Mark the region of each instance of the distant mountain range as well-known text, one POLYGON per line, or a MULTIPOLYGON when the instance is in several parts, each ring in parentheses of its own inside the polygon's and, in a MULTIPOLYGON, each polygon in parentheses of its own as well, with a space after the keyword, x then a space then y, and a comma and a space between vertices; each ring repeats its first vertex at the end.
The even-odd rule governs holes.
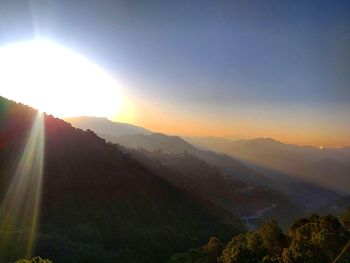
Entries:
MULTIPOLYGON (((201 150, 193 146, 178 136, 170 136, 159 133, 140 133, 136 134, 134 133, 135 129, 132 129, 130 134, 119 135, 119 131, 114 132, 114 128, 116 131, 120 126, 125 127, 120 123, 115 123, 103 118, 103 119, 95 117, 79 117, 79 123, 73 120, 72 125, 78 128, 92 130, 100 136, 110 142, 117 143, 127 147, 136 149, 139 148, 143 148, 150 151, 161 150, 167 153, 181 153, 188 152, 213 165, 224 169, 224 171, 234 173, 236 177, 245 180, 251 180, 255 182, 259 182, 264 185, 268 179, 262 175, 244 166, 239 162, 227 155, 215 153, 210 151, 201 150)), ((142 128, 135 126, 132 128, 142 129, 142 128)), ((71 120, 69 117, 67 121, 71 120)))
MULTIPOLYGON (((131 151, 132 156, 136 157, 145 165, 153 169, 157 166, 155 164, 151 165, 153 160, 160 162, 165 166, 171 169, 176 174, 169 172, 158 172, 159 176, 164 178, 176 186, 186 191, 191 194, 198 193, 201 199, 206 199, 226 210, 237 215, 245 215, 254 213, 257 210, 270 206, 272 202, 281 204, 275 212, 279 214, 281 221, 285 221, 286 225, 290 223, 290 219, 301 213, 300 209, 283 195, 263 188, 270 179, 246 167, 239 162, 227 155, 201 150, 193 146, 178 136, 168 136, 160 133, 144 134, 133 134, 120 136, 108 135, 105 133, 98 133, 98 135, 110 142, 117 143, 129 148, 136 149, 136 151, 131 151), (191 167, 187 165, 192 162, 191 167), (184 171, 185 167, 189 168, 184 171)), ((100 118, 96 118, 96 126, 100 118)))
MULTIPOLYGON (((187 138, 192 144, 187 142, 178 136, 168 136, 160 133, 146 134, 133 134, 118 136, 107 132, 100 129, 98 135, 111 142, 120 144, 134 149, 141 148, 151 151, 161 150, 166 153, 171 154, 178 154, 186 152, 191 154, 213 166, 220 168, 223 174, 229 175, 238 180, 258 186, 262 186, 266 185, 273 189, 284 193, 293 200, 307 209, 314 209, 331 201, 339 197, 339 194, 332 189, 315 183, 311 180, 306 180, 300 177, 295 177, 275 167, 267 167, 259 162, 255 163, 250 162, 245 159, 228 154, 228 149, 231 149, 231 141, 219 138, 205 138, 205 144, 202 140, 187 138), (219 149, 218 145, 222 146, 222 150, 219 149), (221 153, 226 151, 226 154, 221 153)), ((260 153, 269 156, 271 149, 285 145, 272 139, 259 139, 250 141, 242 140, 238 141, 236 147, 242 147, 242 152, 245 148, 245 143, 249 141, 247 149, 251 149, 255 145, 267 145, 260 153)), ((279 156, 276 160, 285 158, 279 156)), ((263 156, 262 159, 269 157, 263 156)))
POLYGON ((243 162, 249 166, 260 172, 270 170, 270 175, 275 173, 279 178, 285 177, 286 178, 303 180, 306 182, 316 184, 324 188, 346 194, 350 194, 350 154, 349 147, 339 148, 319 148, 311 146, 302 146, 285 144, 270 138, 261 138, 257 139, 232 141, 219 138, 187 138, 187 140, 197 145, 216 151, 223 152, 243 162))
POLYGON ((278 151, 289 151, 295 154, 299 154, 300 156, 314 160, 333 159, 345 165, 349 165, 350 155, 350 146, 339 148, 316 147, 312 146, 303 146, 292 144, 286 144, 271 138, 261 138, 245 140, 231 140, 223 138, 211 137, 186 137, 185 140, 202 147, 230 154, 243 155, 245 154, 249 156, 250 152, 254 150, 265 151, 271 152, 271 150, 278 151))

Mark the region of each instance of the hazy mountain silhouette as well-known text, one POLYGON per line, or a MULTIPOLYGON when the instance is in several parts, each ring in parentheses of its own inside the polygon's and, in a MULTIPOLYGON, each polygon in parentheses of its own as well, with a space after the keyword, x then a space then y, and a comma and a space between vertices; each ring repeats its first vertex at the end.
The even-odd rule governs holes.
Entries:
POLYGON ((261 138, 246 140, 229 140, 224 138, 212 137, 185 137, 186 141, 200 146, 209 149, 227 153, 230 154, 235 150, 243 150, 239 148, 244 148, 247 152, 252 151, 251 148, 253 148, 260 151, 273 149, 286 150, 296 153, 313 160, 320 160, 330 158, 338 161, 346 165, 349 165, 350 155, 350 146, 339 148, 320 148, 312 146, 303 146, 291 144, 286 144, 278 141, 271 138, 261 138))
MULTIPOLYGON (((242 160, 240 162, 228 155, 220 153, 218 148, 216 152, 207 150, 209 148, 207 144, 199 149, 197 143, 195 147, 184 140, 180 137, 176 136, 169 136, 162 134, 156 133, 149 135, 126 135, 117 137, 100 134, 100 136, 111 142, 118 143, 130 148, 143 148, 152 151, 160 149, 167 153, 190 153, 212 165, 221 169, 223 173, 232 176, 232 177, 258 186, 262 186, 266 185, 285 194, 290 198, 307 209, 315 209, 339 197, 340 195, 326 187, 322 187, 309 183, 282 172, 271 168, 242 160), (243 166, 241 162, 245 162, 243 166)), ((277 148, 281 143, 271 139, 258 139, 254 143, 262 142, 266 144, 272 143, 277 148)), ((224 142, 227 146, 227 139, 214 138, 212 137, 209 139, 220 143, 224 142)), ((239 142, 243 144, 244 140, 239 142)))
POLYGON ((120 144, 124 146, 136 149, 139 148, 143 148, 149 151, 154 151, 160 149, 166 153, 175 153, 180 154, 187 152, 192 154, 214 166, 220 167, 224 173, 228 173, 235 178, 261 185, 265 185, 269 183, 269 178, 243 165, 238 161, 227 155, 199 149, 193 146, 178 136, 170 136, 159 133, 154 133, 149 135, 140 134, 136 134, 120 136, 113 136, 102 134, 98 134, 102 137, 111 142, 120 144))
POLYGON ((144 128, 133 125, 127 123, 113 122, 106 118, 100 117, 95 117, 82 116, 78 117, 65 118, 64 120, 72 124, 74 127, 86 130, 86 129, 90 129, 98 133, 108 135, 119 136, 133 134, 151 134, 152 132, 144 128))
POLYGON ((273 211, 273 215, 278 215, 285 225, 289 224, 291 219, 301 212, 300 208, 277 191, 265 188, 266 185, 272 185, 273 183, 271 179, 246 167, 231 157, 226 155, 198 149, 187 142, 178 136, 169 136, 158 133, 154 133, 149 135, 139 134, 119 136, 109 136, 102 134, 98 134, 102 137, 111 142, 120 144, 128 148, 139 149, 139 151, 134 151, 132 154, 140 157, 141 152, 149 158, 141 157, 141 160, 146 165, 150 163, 155 159, 179 173, 171 176, 172 173, 166 172, 160 173, 160 176, 165 178, 175 185, 190 192, 200 193, 201 198, 205 198, 225 209, 241 216, 254 213, 257 210, 265 208, 271 205, 271 203, 279 203, 278 208, 273 211), (183 170, 189 162, 189 159, 195 163, 183 176, 183 170), (209 173, 214 170, 217 172, 209 173), (224 189, 232 189, 229 191, 224 189))
POLYGON ((295 178, 319 185, 324 188, 345 193, 350 193, 350 152, 347 147, 338 149, 334 148, 325 148, 321 149, 311 146, 302 146, 285 144, 270 138, 261 138, 257 139, 232 141, 220 139, 220 140, 204 138, 188 138, 188 140, 204 147, 225 153, 244 162, 245 164, 253 166, 261 172, 265 169, 270 169, 279 173, 279 176, 286 175, 286 179, 295 178))
POLYGON ((104 138, 112 142, 118 143, 131 148, 144 148, 152 151, 156 150, 161 149, 165 152, 170 153, 182 153, 186 151, 191 152, 196 151, 196 148, 191 145, 178 136, 169 136, 159 133, 154 133, 149 135, 141 134, 126 135, 117 137, 118 136, 112 136, 108 137, 104 135, 102 135, 104 138))
POLYGON ((97 132, 103 128, 97 128, 100 124, 96 121, 93 125, 84 127, 92 129, 108 141, 120 144, 134 149, 143 148, 152 152, 160 149, 169 154, 181 154, 185 152, 191 154, 213 166, 219 167, 224 175, 229 175, 236 179, 258 186, 266 185, 283 193, 308 210, 313 210, 338 198, 339 194, 335 191, 345 192, 349 189, 347 160, 350 152, 348 147, 337 149, 326 148, 322 150, 311 146, 288 145, 271 138, 260 138, 249 140, 242 140, 232 141, 224 138, 208 137, 196 137, 183 139, 177 136, 168 136, 160 133, 146 134, 126 134, 118 137, 118 131, 112 131, 108 134, 97 132))
MULTIPOLYGON (((198 246, 215 233, 225 237, 242 230, 241 224, 231 215, 216 207, 206 200, 202 200, 177 189, 144 165, 119 149, 116 145, 108 144, 92 132, 73 128, 70 124, 50 116, 44 116, 45 137, 45 159, 41 205, 40 225, 36 253, 49 258, 53 258, 58 262, 162 262, 176 251, 181 251, 192 246, 198 246)), ((1 148, 0 155, 0 196, 3 197, 13 174, 37 112, 29 107, 9 101, 0 97, 1 148)), ((17 258, 22 255, 16 254, 17 258)))
POLYGON ((83 129, 90 129, 92 130, 101 137, 111 142, 116 143, 132 148, 143 148, 152 151, 160 149, 168 153, 182 153, 186 151, 193 154, 210 163, 224 169, 224 171, 233 173, 237 176, 244 180, 250 180, 255 183, 266 184, 269 179, 249 169, 227 155, 219 154, 205 150, 201 150, 193 146, 178 136, 170 136, 159 133, 153 133, 143 128, 123 123, 113 122, 105 118, 91 117, 78 117, 76 118, 67 118, 66 120, 76 127, 83 129), (123 125, 138 128, 129 130, 125 129, 123 125), (121 127, 122 132, 118 129, 121 127))
MULTIPOLYGON (((176 186, 186 190, 190 193, 200 193, 201 199, 206 199, 227 210, 241 216, 254 213, 257 210, 270 206, 272 202, 280 205, 273 211, 273 215, 278 215, 284 225, 288 225, 291 219, 301 212, 300 208, 277 191, 265 188, 266 185, 273 186, 273 181, 267 177, 243 165, 231 157, 227 155, 199 149, 193 146, 178 136, 170 136, 159 133, 147 134, 133 134, 118 136, 109 135, 98 133, 98 135, 110 142, 117 143, 129 148, 142 150, 141 152, 135 151, 131 153, 139 158, 146 166, 153 161, 157 160, 167 167, 172 169, 176 173, 164 172, 158 175, 163 177, 176 186), (185 176, 183 176, 183 169, 188 163, 188 159, 191 159, 195 164, 187 171, 185 176), (142 151, 143 148, 148 151, 142 151), (217 172, 209 172, 214 170, 217 172)), ((91 126, 87 128, 92 129, 97 126, 91 126)))

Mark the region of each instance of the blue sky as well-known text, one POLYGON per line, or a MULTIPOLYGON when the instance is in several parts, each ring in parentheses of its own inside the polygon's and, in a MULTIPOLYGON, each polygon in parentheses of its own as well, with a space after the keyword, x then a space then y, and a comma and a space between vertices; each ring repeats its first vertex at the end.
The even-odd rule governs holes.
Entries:
MULTIPOLYGON (((281 126, 281 120, 298 124, 302 129, 309 121, 314 121, 317 129, 333 127, 325 139, 340 137, 344 143, 350 130, 350 1, 133 1, 0 1, 0 39, 2 43, 29 38, 33 35, 33 19, 36 28, 41 34, 80 52, 103 67, 126 84, 129 95, 159 106, 160 110, 166 106, 172 110, 165 111, 172 121, 172 114, 194 119, 199 116, 209 122, 220 119, 223 125, 231 122, 235 125, 228 125, 224 135, 234 134, 238 132, 235 126, 243 119, 254 122, 254 118, 266 120, 261 125, 281 126)), ((146 119, 153 116, 137 120, 138 124, 151 125, 146 119)), ((267 136, 265 132, 254 132, 258 136, 267 136)), ((315 134, 311 126, 304 131, 315 134)), ((178 130, 173 131, 187 134, 186 129, 178 130)))

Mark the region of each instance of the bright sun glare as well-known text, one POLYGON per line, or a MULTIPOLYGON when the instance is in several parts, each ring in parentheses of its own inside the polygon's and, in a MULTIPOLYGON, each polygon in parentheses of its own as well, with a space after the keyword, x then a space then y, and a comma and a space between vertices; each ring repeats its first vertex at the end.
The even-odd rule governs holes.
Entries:
POLYGON ((0 95, 32 106, 40 110, 54 115, 58 117, 81 116, 81 115, 96 116, 101 116, 111 118, 115 118, 122 110, 126 101, 118 88, 116 81, 99 67, 82 56, 62 46, 47 40, 40 39, 27 42, 17 43, 0 47, 0 95))

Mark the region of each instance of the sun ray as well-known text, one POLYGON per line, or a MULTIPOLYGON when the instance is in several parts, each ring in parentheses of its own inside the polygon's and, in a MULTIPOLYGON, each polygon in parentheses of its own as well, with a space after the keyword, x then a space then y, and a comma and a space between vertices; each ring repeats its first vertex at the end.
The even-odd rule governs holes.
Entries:
POLYGON ((0 251, 8 251, 13 253, 15 251, 18 256, 30 257, 32 253, 38 221, 42 184, 44 156, 44 126, 43 113, 38 112, 34 122, 25 147, 9 187, 4 198, 1 203, 0 212, 0 251))

